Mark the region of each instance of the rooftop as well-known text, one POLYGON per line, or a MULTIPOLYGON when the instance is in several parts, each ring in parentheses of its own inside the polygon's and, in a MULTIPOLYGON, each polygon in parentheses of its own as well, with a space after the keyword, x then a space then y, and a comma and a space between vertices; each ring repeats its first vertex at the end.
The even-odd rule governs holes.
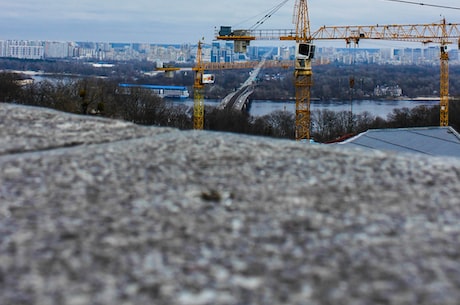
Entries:
POLYGON ((460 135, 452 127, 422 127, 418 128, 386 129, 369 130, 338 144, 353 147, 357 147, 371 149, 409 153, 417 153, 434 156, 443 156, 460 157, 460 135))

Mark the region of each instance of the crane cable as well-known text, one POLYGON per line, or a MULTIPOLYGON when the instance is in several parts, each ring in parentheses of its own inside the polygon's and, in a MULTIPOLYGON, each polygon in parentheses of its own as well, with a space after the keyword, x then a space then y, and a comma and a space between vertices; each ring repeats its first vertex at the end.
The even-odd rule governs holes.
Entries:
POLYGON ((283 1, 269 10, 265 15, 265 16, 258 21, 252 26, 251 25, 250 30, 253 30, 257 28, 261 25, 274 14, 285 4, 290 0, 285 0, 283 1))
POLYGON ((449 9, 460 10, 460 7, 448 6, 440 5, 430 4, 419 2, 410 1, 398 0, 383 0, 386 1, 397 2, 402 3, 419 5, 423 6, 427 6, 441 8, 449 9))

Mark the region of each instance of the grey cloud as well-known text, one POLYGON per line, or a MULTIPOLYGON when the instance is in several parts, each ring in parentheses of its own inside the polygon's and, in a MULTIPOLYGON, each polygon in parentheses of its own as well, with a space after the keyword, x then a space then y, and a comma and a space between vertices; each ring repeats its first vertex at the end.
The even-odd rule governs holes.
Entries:
MULTIPOLYGON (((282 1, 280 0, 192 0, 129 0, 81 0, 77 1, 61 0, 0 0, 0 25, 3 30, 0 39, 12 38, 23 39, 36 35, 41 39, 49 39, 59 37, 69 40, 76 40, 85 38, 103 41, 109 41, 115 38, 134 41, 152 42, 156 39, 163 42, 193 42, 203 35, 211 41, 215 26, 226 25, 237 25, 244 28, 253 25, 261 14, 282 1)), ((451 22, 458 22, 457 15, 459 11, 437 9, 420 6, 413 6, 381 0, 355 0, 351 1, 335 0, 311 0, 308 5, 313 30, 323 25, 333 25, 429 23, 439 21, 443 15, 451 22)), ((292 19, 294 0, 291 0, 274 16, 264 24, 262 28, 293 28, 292 19)), ((442 5, 458 6, 458 0, 442 0, 442 5)))

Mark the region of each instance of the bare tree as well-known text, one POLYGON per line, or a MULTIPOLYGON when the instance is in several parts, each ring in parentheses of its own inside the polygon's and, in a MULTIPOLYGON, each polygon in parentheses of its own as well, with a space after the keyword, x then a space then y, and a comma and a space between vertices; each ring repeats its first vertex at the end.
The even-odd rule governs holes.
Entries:
POLYGON ((276 137, 283 138, 287 138, 294 139, 295 135, 295 121, 294 114, 290 112, 286 111, 278 110, 264 116, 263 119, 265 120, 271 131, 271 136, 276 137))
POLYGON ((0 102, 15 102, 18 98, 20 96, 21 88, 19 82, 20 76, 14 73, 2 72, 0 74, 0 102))

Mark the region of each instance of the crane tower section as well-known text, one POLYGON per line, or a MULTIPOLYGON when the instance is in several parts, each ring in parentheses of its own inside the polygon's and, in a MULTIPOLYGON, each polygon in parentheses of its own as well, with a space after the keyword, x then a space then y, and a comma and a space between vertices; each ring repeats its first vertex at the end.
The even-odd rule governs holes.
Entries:
POLYGON ((310 108, 312 80, 312 66, 311 62, 314 57, 315 47, 311 42, 310 25, 307 2, 306 0, 297 0, 294 9, 294 23, 296 27, 296 33, 295 37, 296 43, 296 52, 294 78, 296 98, 295 121, 295 136, 297 141, 310 140, 311 112, 310 108))
POLYGON ((193 117, 194 129, 198 130, 202 130, 204 127, 204 82, 203 84, 204 68, 202 58, 202 48, 201 41, 198 42, 197 50, 196 65, 193 69, 195 71, 194 88, 194 112, 193 117))

